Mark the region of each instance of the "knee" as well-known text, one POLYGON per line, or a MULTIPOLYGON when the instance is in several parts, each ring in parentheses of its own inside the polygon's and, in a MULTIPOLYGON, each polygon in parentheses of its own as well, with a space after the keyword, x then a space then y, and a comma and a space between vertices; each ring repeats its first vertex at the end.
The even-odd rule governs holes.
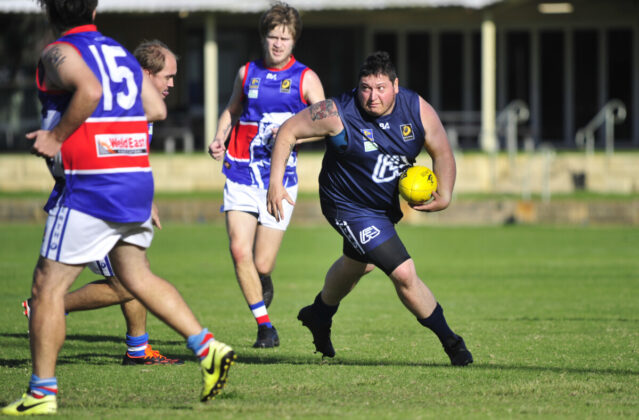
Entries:
POLYGON ((364 272, 363 274, 365 275, 371 272, 375 267, 375 266, 376 265, 368 263, 370 264, 367 264, 364 270, 364 272))
POLYGON ((233 260, 236 264, 248 261, 252 261, 253 255, 251 248, 241 244, 230 243, 230 250, 231 256, 233 260))
POLYGON ((34 271, 31 292, 32 299, 36 299, 56 297, 62 297, 66 292, 66 287, 62 281, 55 281, 50 272, 39 266, 34 271))
POLYGON ((116 293, 121 300, 121 303, 135 299, 134 297, 130 292, 120 281, 116 276, 107 276, 106 279, 107 283, 112 290, 116 293))
POLYGON ((257 272, 262 276, 266 276, 270 275, 273 270, 275 265, 275 261, 270 261, 269 259, 263 258, 255 258, 255 261, 254 261, 257 272))
POLYGON ((397 267, 390 275, 390 277, 394 283, 396 287, 400 290, 407 290, 412 288, 416 283, 420 281, 412 264, 404 263, 397 267))

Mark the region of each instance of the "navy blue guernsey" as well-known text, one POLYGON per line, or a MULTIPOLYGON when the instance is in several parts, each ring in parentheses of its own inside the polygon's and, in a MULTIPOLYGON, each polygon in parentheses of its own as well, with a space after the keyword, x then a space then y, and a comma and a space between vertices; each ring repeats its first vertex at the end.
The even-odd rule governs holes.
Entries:
POLYGON ((319 188, 323 214, 328 218, 355 217, 364 217, 368 214, 385 215, 395 224, 402 216, 399 204, 397 181, 402 172, 414 163, 416 157, 421 151, 424 145, 425 134, 420 115, 419 95, 408 89, 400 88, 391 114, 376 118, 369 115, 359 106, 356 90, 333 99, 338 109, 339 115, 345 128, 345 133, 329 138, 319 177, 319 188), (340 137, 345 134, 346 145, 340 137))

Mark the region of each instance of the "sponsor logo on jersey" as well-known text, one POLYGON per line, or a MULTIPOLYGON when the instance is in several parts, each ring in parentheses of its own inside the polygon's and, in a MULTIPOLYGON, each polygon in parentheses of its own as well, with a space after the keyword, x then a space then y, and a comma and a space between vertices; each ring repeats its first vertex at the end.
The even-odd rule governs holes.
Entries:
POLYGON ((372 129, 360 129, 360 130, 363 135, 364 147, 364 151, 367 152, 373 151, 378 149, 378 148, 374 140, 373 132, 372 129))
POLYGON ((406 167, 410 166, 410 163, 405 156, 397 155, 391 155, 379 154, 377 160, 372 176, 373 182, 380 183, 391 182, 401 175, 406 167))
POLYGON ((249 86, 248 97, 252 99, 254 99, 258 98, 258 94, 260 82, 260 78, 252 78, 250 81, 249 86))
POLYGON ((411 141, 415 139, 414 133, 411 124, 403 124, 399 126, 401 127, 400 128, 403 140, 406 142, 407 141, 411 141))
POLYGON ((390 129, 390 124, 388 122, 382 123, 380 121, 379 126, 380 128, 384 130, 386 130, 390 129))
POLYGON ((103 134, 95 135, 96 148, 98 157, 111 157, 121 155, 147 155, 147 133, 124 133, 122 134, 103 134))
POLYGON ((266 75, 267 80, 277 80, 277 74, 273 73, 267 73, 267 77, 266 75))
POLYGON ((291 85, 291 79, 286 79, 282 81, 280 87, 280 92, 283 93, 290 93, 291 85))
POLYGON ((360 231, 359 235, 360 237, 360 241, 363 245, 367 243, 376 237, 380 235, 380 230, 373 225, 366 228, 360 231))

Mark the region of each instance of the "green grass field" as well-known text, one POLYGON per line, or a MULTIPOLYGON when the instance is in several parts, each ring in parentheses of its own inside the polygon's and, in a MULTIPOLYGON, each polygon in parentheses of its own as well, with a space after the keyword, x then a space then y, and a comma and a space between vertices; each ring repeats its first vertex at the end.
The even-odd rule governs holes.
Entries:
MULTIPOLYGON (((338 356, 326 363, 314 352, 310 334, 296 319, 297 310, 311 301, 322 286, 325 271, 341 251, 341 240, 327 225, 289 228, 274 275, 275 298, 269 312, 283 342, 278 349, 252 349, 257 328, 235 282, 224 226, 167 224, 157 235, 149 253, 153 271, 173 282, 205 326, 234 347, 239 357, 223 393, 208 404, 196 402, 201 380, 198 367, 179 336, 150 315, 148 325, 152 345, 166 354, 188 359, 184 366, 123 367, 125 325, 118 307, 70 314, 67 318, 67 339, 58 360, 59 416, 66 418, 287 418, 581 418, 639 417, 639 229, 622 227, 526 227, 438 228, 399 226, 400 233, 417 264, 418 272, 440 301, 452 327, 464 337, 476 361, 467 368, 452 368, 434 335, 420 326, 399 301, 389 280, 378 270, 365 277, 340 308, 334 320, 333 340, 338 356)), ((0 320, 0 404, 14 401, 26 388, 31 370, 26 321, 20 311, 20 301, 29 294, 31 274, 40 245, 41 225, 0 225, 0 320)), ((86 270, 74 287, 96 278, 86 270)))

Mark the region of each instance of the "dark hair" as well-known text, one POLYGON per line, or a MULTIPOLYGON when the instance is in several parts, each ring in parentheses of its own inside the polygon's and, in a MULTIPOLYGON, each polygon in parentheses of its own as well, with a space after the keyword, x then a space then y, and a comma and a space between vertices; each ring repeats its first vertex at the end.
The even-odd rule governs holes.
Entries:
POLYGON ((170 50, 166 44, 158 40, 145 40, 137 46, 133 53, 135 57, 143 69, 147 70, 152 74, 156 74, 164 69, 166 59, 165 58, 165 52, 172 54, 177 59, 174 53, 170 50))
POLYGON ((377 51, 368 56, 360 68, 358 76, 358 79, 373 75, 386 75, 392 83, 397 77, 397 73, 394 65, 392 62, 388 53, 384 51, 377 51))
POLYGON ((283 25, 289 29, 294 40, 296 43, 301 35, 302 29, 302 21, 296 8, 290 6, 286 3, 279 1, 277 1, 266 11, 261 15, 258 26, 261 39, 265 39, 269 32, 278 26, 283 25))
POLYGON ((74 27, 93 23, 93 14, 98 4, 98 0, 38 0, 39 5, 44 8, 47 14, 50 23, 56 31, 61 32, 74 27))

